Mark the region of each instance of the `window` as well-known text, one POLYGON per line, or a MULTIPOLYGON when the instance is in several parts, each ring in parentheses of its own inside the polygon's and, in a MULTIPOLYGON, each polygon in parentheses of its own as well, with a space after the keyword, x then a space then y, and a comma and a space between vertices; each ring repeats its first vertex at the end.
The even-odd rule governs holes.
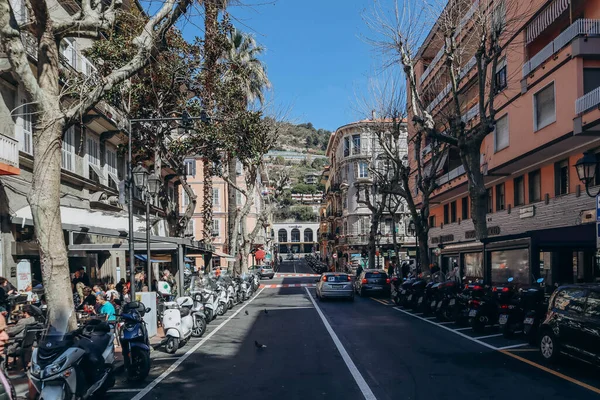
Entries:
POLYGON ((568 182, 569 178, 569 171, 568 160, 564 160, 554 164, 555 178, 555 194, 556 196, 568 194, 569 192, 569 186, 568 182))
POLYGON ((191 176, 195 177, 196 173, 196 164, 194 159, 189 159, 184 161, 185 172, 187 176, 191 176))
POLYGON ((445 204, 444 207, 444 224, 448 224, 449 222, 449 204, 445 204))
POLYGON ((75 69, 77 69, 77 61, 76 42, 71 38, 66 38, 60 43, 61 52, 63 56, 69 64, 69 65, 75 69))
POLYGON ((528 175, 529 191, 529 203, 541 201, 541 174, 540 170, 530 172, 528 175))
POLYGON ((348 201, 347 196, 343 196, 343 208, 345 211, 348 207, 348 201))
POLYGON ((436 220, 435 216, 430 216, 429 219, 429 227, 436 227, 436 220))
POLYGON ((368 164, 364 162, 358 162, 356 168, 357 166, 357 178, 367 178, 369 177, 368 168, 368 164))
POLYGON ((16 20, 18 24, 22 24, 26 21, 28 17, 27 13, 27 9, 23 0, 11 0, 10 3, 13 9, 14 14, 16 20))
POLYGON ((537 131, 556 121, 555 100, 554 82, 534 94, 534 131, 537 131))
POLYGON ((74 171, 74 162, 75 148, 74 141, 75 143, 74 134, 74 128, 72 125, 64 134, 62 145, 62 157, 61 164, 63 168, 69 171, 74 171))
POLYGON ((182 192, 181 200, 181 204, 182 212, 185 212, 185 210, 187 206, 189 203, 189 198, 186 192, 182 192))
POLYGON ((294 242, 300 242, 300 230, 296 228, 293 228, 291 232, 291 241, 294 242))
POLYGON ((220 234, 220 220, 218 219, 213 219, 213 225, 212 232, 212 236, 219 236, 220 234))
POLYGON ((236 160, 236 173, 238 176, 242 175, 243 171, 243 164, 238 160, 236 160))
POLYGON ((362 153, 361 152, 361 138, 359 134, 357 135, 352 135, 352 153, 353 155, 362 153))
POLYGON ((586 298, 586 290, 581 288, 569 288, 558 292, 554 300, 553 308, 560 312, 561 311, 566 313, 575 314, 580 314, 584 311, 586 298))
POLYGON ((20 146, 20 150, 24 152, 29 154, 33 154, 32 137, 32 117, 29 106, 24 99, 22 109, 22 118, 21 116, 22 126, 21 124, 23 137, 20 146))
POLYGON ((462 218, 464 220, 468 219, 469 210, 468 207, 468 197, 461 198, 462 218))
POLYGON ((240 191, 236 191, 236 205, 239 206, 243 205, 243 195, 240 191))
POLYGON ((451 219, 450 222, 453 223, 457 221, 457 207, 456 201, 453 201, 450 205, 450 215, 451 219))
POLYGON ((279 229, 278 234, 278 240, 280 243, 284 243, 288 241, 287 232, 285 229, 279 229))
POLYGON ((507 114, 497 120, 494 132, 495 150, 497 152, 509 146, 509 133, 508 118, 507 114))
POLYGON ((505 185, 503 182, 502 184, 496 185, 496 211, 500 211, 505 209, 505 185))
POLYGON ((110 149, 107 147, 105 150, 105 164, 109 173, 114 175, 117 176, 117 155, 115 151, 110 149))
POLYGON ((213 205, 217 205, 217 207, 220 203, 219 193, 219 189, 217 188, 213 188, 213 205))
POLYGON ((506 61, 504 58, 498 65, 496 70, 495 81, 495 87, 496 93, 498 93, 505 89, 507 86, 507 70, 506 61))
POLYGON ((587 303, 585 314, 590 317, 597 318, 600 316, 600 292, 592 291, 588 294, 587 303))
POLYGON ((92 136, 88 135, 87 140, 87 147, 88 163, 93 165, 100 166, 100 149, 99 142, 92 136))
POLYGON ((519 206, 525 204, 524 193, 524 178, 525 177, 521 176, 514 179, 514 204, 515 206, 519 206))
MULTIPOLYGON (((310 228, 306 228, 304 231, 304 242, 313 242, 313 230, 310 228)), ((344 234, 348 234, 347 222, 346 221, 344 227, 345 230, 344 234)))
POLYGON ((507 250, 493 251, 491 253, 491 274, 492 284, 505 284, 511 276, 514 280, 512 283, 526 285, 530 283, 529 262, 529 250, 526 248, 522 249, 507 250))
POLYGON ((343 149, 344 153, 344 157, 346 157, 350 155, 350 138, 348 137, 344 137, 344 147, 343 149))
POLYGON ((491 188, 487 189, 487 213, 493 213, 493 190, 494 189, 491 188))
POLYGON ((584 78, 584 95, 592 91, 600 86, 600 68, 583 68, 584 78))
POLYGON ((463 262, 465 281, 472 280, 483 279, 483 255, 482 251, 477 253, 467 253, 463 255, 463 262))

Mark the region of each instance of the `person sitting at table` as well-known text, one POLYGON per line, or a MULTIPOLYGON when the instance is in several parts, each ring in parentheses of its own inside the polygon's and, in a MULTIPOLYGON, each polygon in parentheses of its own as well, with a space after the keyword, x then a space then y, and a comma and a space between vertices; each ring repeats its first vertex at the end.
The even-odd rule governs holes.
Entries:
POLYGON ((104 294, 101 294, 97 296, 97 301, 100 306, 99 311, 98 309, 98 314, 106 314, 107 318, 107 321, 115 321, 116 319, 115 312, 116 312, 114 307, 111 302, 107 301, 104 294))
POLYGON ((87 306, 95 307, 96 303, 96 296, 92 293, 92 289, 89 287, 84 287, 83 291, 84 299, 83 301, 77 308, 78 311, 82 310, 87 306))
POLYGON ((6 328, 7 334, 8 332, 9 337, 17 337, 24 331, 26 326, 31 324, 35 324, 36 322, 35 318, 32 315, 31 305, 25 305, 22 310, 22 316, 15 325, 10 325, 6 328))

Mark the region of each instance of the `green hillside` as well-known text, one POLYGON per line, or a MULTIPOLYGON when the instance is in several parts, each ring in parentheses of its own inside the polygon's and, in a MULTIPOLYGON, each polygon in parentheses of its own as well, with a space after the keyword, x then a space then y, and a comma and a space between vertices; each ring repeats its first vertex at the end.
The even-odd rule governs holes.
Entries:
POLYGON ((288 122, 281 123, 279 140, 274 149, 275 150, 285 150, 302 152, 306 152, 314 154, 325 154, 325 152, 331 132, 324 129, 317 129, 309 122, 296 125, 288 122))

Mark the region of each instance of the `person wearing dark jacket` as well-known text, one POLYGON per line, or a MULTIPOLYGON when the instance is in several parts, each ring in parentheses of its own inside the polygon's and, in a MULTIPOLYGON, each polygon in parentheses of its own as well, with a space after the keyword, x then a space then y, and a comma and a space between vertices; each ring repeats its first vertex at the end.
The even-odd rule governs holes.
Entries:
MULTIPOLYGON (((0 400, 17 400, 15 389, 8 378, 2 369, 0 369, 0 400)), ((7 332, 7 326, 5 318, 1 313, 0 316, 0 357, 3 357, 5 353, 5 347, 9 339, 9 336, 7 332)))
POLYGON ((83 310, 86 305, 88 305, 94 307, 96 306, 96 295, 92 293, 92 289, 86 286, 83 290, 84 298, 83 302, 77 307, 77 310, 83 310))

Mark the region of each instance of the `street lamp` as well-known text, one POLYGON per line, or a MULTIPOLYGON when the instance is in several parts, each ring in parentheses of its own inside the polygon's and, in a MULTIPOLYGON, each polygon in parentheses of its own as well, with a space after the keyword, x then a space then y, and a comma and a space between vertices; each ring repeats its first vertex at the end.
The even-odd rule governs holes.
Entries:
POLYGON ((416 270, 419 271, 419 251, 418 236, 416 233, 416 226, 413 220, 411 219, 408 225, 408 234, 415 237, 416 253, 415 262, 416 260, 416 270))
POLYGON ((149 173, 147 169, 139 162, 132 172, 135 185, 142 194, 143 200, 146 205, 146 244, 147 282, 150 289, 151 285, 151 258, 150 235, 151 230, 150 221, 150 205, 155 196, 158 194, 161 182, 160 178, 154 173, 149 173))
POLYGON ((600 190, 596 195, 590 194, 589 187, 595 182, 596 172, 599 163, 596 157, 593 153, 589 152, 585 152, 582 158, 577 161, 575 165, 579 180, 585 185, 586 193, 591 197, 596 197, 600 194, 600 190))
POLYGON ((380 265, 380 258, 378 253, 380 253, 380 244, 381 239, 382 235, 380 231, 378 231, 376 235, 376 245, 377 249, 379 249, 376 253, 377 259, 377 269, 379 269, 380 265))

